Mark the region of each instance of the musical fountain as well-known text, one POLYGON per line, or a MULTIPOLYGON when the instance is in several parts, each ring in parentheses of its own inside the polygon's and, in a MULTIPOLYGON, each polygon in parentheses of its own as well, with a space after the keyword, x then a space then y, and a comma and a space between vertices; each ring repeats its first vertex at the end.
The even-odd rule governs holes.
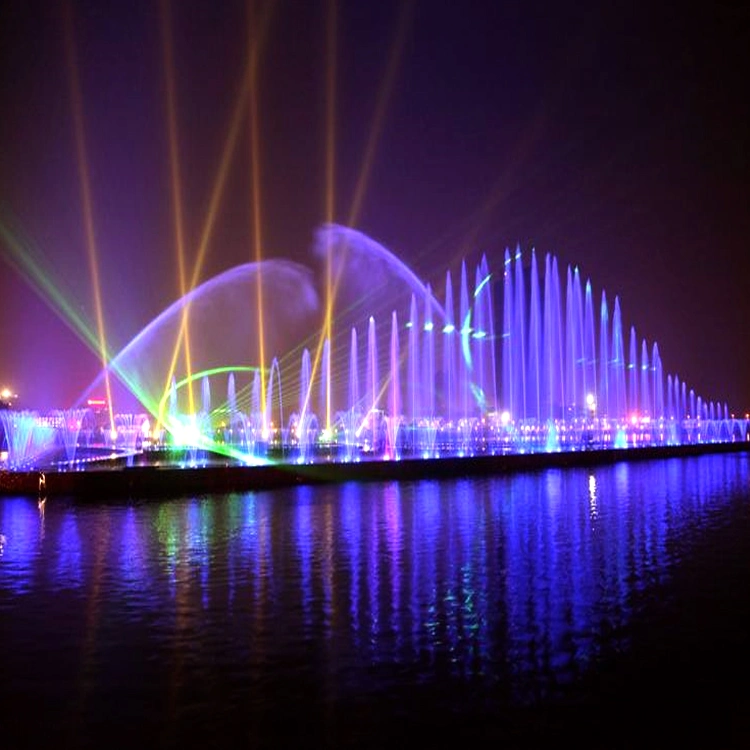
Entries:
MULTIPOLYGON (((456 295, 450 268, 438 293, 381 244, 350 228, 327 224, 317 232, 313 257, 332 274, 334 294, 329 326, 325 326, 320 279, 311 268, 277 258, 235 267, 195 288, 157 317, 111 361, 110 370, 144 405, 148 413, 117 415, 94 456, 100 469, 103 446, 108 468, 190 468, 190 481, 197 482, 197 469, 220 468, 228 485, 270 482, 454 473, 472 469, 492 470, 531 455, 537 465, 612 457, 641 452, 746 446, 750 427, 747 418, 735 418, 727 404, 705 399, 662 365, 658 343, 637 338, 635 325, 625 326, 619 298, 595 297, 591 281, 570 265, 561 275, 556 256, 506 251, 498 274, 483 254, 472 274, 466 260, 461 262, 456 295), (183 331, 189 331, 191 362, 179 356, 183 331)), ((79 474, 80 458, 91 458, 91 431, 84 428, 87 414, 79 409, 44 416, 31 412, 0 412, 7 448, 5 476, 44 470, 48 476, 79 474)), ((87 391, 99 389, 103 375, 87 391)))

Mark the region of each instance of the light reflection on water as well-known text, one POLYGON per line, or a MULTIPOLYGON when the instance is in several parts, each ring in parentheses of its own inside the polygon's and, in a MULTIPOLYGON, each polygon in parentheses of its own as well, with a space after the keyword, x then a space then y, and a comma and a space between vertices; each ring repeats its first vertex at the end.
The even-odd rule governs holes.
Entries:
POLYGON ((668 578, 685 541, 698 536, 727 503, 749 501, 747 457, 721 455, 474 479, 292 488, 278 491, 174 500, 100 504, 50 499, 41 506, 33 498, 0 499, 0 615, 9 630, 0 647, 7 676, 32 692, 42 682, 41 697, 62 702, 61 719, 77 739, 91 717, 107 715, 107 701, 116 695, 121 713, 176 733, 188 721, 246 721, 260 733, 258 721, 305 687, 311 705, 335 706, 368 694, 445 680, 461 685, 497 690, 514 702, 531 702, 585 674, 603 650, 627 649, 627 625, 640 594, 668 578))

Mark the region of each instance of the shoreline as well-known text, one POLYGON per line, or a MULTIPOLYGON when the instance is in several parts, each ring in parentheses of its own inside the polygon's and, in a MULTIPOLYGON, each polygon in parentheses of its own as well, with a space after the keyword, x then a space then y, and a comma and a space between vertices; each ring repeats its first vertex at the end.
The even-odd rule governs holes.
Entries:
POLYGON ((407 458, 399 460, 368 459, 352 462, 325 460, 300 464, 286 461, 250 466, 225 463, 200 466, 159 465, 159 454, 144 453, 97 463, 103 467, 64 471, 56 470, 0 471, 0 497, 10 495, 95 497, 99 499, 183 496, 187 494, 242 492, 314 484, 374 481, 403 481, 452 479, 467 476, 497 475, 523 471, 537 471, 549 468, 569 468, 604 465, 612 463, 698 456, 722 453, 750 453, 750 440, 728 443, 717 443, 536 453, 485 454, 466 457, 425 458, 407 458))

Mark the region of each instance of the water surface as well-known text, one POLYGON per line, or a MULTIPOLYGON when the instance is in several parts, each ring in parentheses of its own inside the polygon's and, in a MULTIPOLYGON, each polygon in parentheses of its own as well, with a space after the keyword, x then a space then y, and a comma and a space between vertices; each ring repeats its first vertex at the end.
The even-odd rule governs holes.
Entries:
POLYGON ((745 453, 468 479, 292 488, 270 492, 141 501, 10 498, 0 499, 0 600, 1 716, 8 748, 43 743, 59 746, 178 746, 201 739, 228 746, 380 746, 416 735, 522 745, 571 732, 600 746, 617 746, 624 735, 610 721, 682 717, 668 732, 691 727, 691 700, 715 711, 701 696, 725 689, 720 726, 699 725, 702 731, 736 734, 743 708, 750 708, 747 689, 729 691, 718 670, 748 663, 742 608, 748 603, 750 472, 745 453), (655 709, 651 699, 656 687, 680 698, 655 709), (626 712, 623 700, 643 707, 626 712))

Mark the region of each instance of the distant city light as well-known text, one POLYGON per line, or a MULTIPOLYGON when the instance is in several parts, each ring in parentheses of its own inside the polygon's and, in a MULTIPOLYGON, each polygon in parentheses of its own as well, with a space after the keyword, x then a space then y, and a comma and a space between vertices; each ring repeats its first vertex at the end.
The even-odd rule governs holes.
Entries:
POLYGON ((9 401, 17 398, 19 396, 10 389, 9 387, 4 387, 0 392, 0 399, 5 401, 9 401))

